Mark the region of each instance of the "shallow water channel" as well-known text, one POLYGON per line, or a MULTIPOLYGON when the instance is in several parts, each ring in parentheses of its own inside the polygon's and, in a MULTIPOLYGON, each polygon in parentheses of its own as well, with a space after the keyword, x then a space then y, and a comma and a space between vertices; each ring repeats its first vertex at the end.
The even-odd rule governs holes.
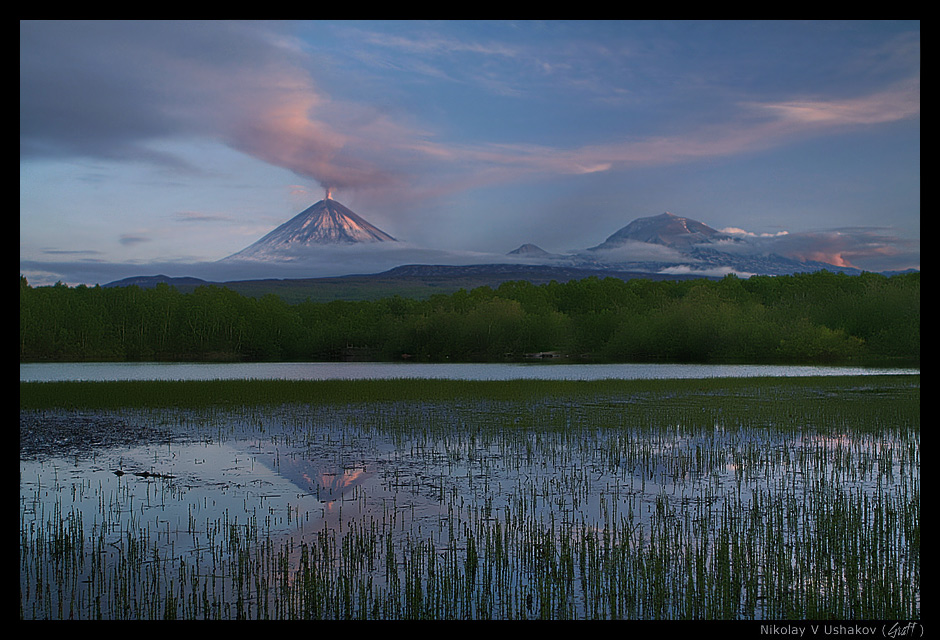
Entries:
POLYGON ((919 616, 919 417, 854 429, 839 415, 801 412, 801 404, 742 414, 683 398, 599 397, 589 402, 492 400, 192 411, 129 411, 104 414, 52 411, 21 414, 21 615, 25 618, 675 618, 770 618, 919 616))

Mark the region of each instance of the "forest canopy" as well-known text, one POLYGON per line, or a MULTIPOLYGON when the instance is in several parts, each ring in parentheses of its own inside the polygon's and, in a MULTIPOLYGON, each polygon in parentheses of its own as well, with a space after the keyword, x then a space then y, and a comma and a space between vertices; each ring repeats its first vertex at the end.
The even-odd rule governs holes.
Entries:
POLYGON ((288 303, 272 294, 252 298, 214 284, 183 293, 165 283, 152 287, 30 286, 23 276, 20 281, 20 361, 325 361, 351 359, 437 361, 505 361, 550 355, 599 362, 779 363, 833 364, 838 363, 920 365, 920 273, 886 276, 869 272, 854 276, 823 271, 806 274, 674 281, 593 277, 575 281, 537 285, 522 280, 417 299, 396 296, 378 300, 288 303))

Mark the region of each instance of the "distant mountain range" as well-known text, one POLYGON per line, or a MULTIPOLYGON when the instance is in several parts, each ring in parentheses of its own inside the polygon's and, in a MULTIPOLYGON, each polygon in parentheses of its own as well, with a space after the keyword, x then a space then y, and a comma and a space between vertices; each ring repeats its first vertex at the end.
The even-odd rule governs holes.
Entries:
MULTIPOLYGON (((697 272, 701 275, 721 275, 725 273, 776 275, 826 269, 857 273, 858 270, 825 263, 793 259, 774 253, 745 251, 741 237, 716 230, 699 221, 665 212, 659 215, 635 219, 596 246, 563 254, 552 254, 529 242, 508 253, 507 257, 534 264, 633 272, 664 273, 697 272)), ((245 261, 272 263, 301 261, 314 256, 318 248, 383 243, 398 243, 395 239, 328 195, 243 250, 225 258, 222 262, 245 261)))
MULTIPOLYGON (((292 300, 364 299, 395 295, 421 296, 484 285, 494 286, 509 280, 527 280, 534 283, 580 279, 588 276, 656 279, 717 278, 731 272, 741 275, 781 275, 825 269, 853 274, 861 271, 823 262, 800 260, 756 249, 740 236, 716 230, 701 222, 667 212, 634 220, 594 247, 562 254, 549 252, 529 242, 506 254, 504 263, 463 265, 407 264, 372 274, 296 279, 265 279, 212 282, 195 278, 173 278, 161 275, 133 277, 113 282, 104 286, 154 286, 161 281, 187 291, 204 284, 218 284, 252 295, 274 292, 292 300)), ((244 249, 219 261, 274 264, 304 261, 329 247, 356 247, 368 253, 371 245, 398 246, 399 241, 327 195, 322 199, 244 249)))
POLYGON ((379 273, 330 277, 238 280, 217 282, 188 277, 173 277, 162 275, 130 277, 109 283, 103 287, 137 286, 143 288, 151 288, 163 283, 173 287, 184 293, 190 292, 199 286, 213 285, 226 287, 243 295, 257 297, 273 293, 292 303, 307 301, 324 302, 335 300, 372 300, 396 296, 412 298, 424 298, 434 294, 450 294, 460 289, 469 290, 482 286, 495 287, 506 281, 527 281, 537 285, 555 281, 561 283, 591 277, 614 277, 627 280, 636 278, 658 280, 676 280, 702 278, 698 275, 680 274, 656 274, 561 266, 513 264, 448 265, 404 265, 379 273))
POLYGON ((729 273, 743 275, 781 275, 825 269, 857 274, 860 270, 817 261, 799 260, 771 252, 756 250, 750 246, 739 236, 716 230, 699 221, 666 212, 658 215, 636 219, 614 233, 599 245, 567 254, 551 254, 532 244, 525 244, 509 254, 558 264, 562 262, 582 268, 603 268, 621 271, 663 274, 697 274, 701 276, 719 276, 729 273))

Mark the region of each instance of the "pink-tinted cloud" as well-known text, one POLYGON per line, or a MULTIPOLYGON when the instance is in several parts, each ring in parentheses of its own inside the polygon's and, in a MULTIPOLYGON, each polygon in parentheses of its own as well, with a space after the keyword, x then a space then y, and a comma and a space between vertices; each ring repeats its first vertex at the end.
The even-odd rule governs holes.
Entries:
POLYGON ((919 254, 919 243, 902 240, 890 234, 887 230, 847 228, 814 233, 791 234, 782 245, 790 256, 808 260, 817 260, 840 266, 864 268, 870 263, 890 264, 896 258, 907 258, 916 250, 919 254))
POLYGON ((472 145, 450 144, 424 139, 411 142, 400 139, 401 145, 387 149, 390 157, 406 148, 424 163, 427 173, 415 172, 413 186, 420 186, 423 175, 433 175, 434 188, 440 191, 510 183, 514 181, 672 165, 759 151, 787 145, 813 137, 842 133, 854 128, 911 119, 919 116, 919 82, 913 81, 896 89, 843 100, 806 100, 741 104, 737 113, 729 113, 725 121, 676 134, 638 136, 568 148, 529 144, 518 144, 506 141, 472 145))
POLYGON ((506 144, 494 145, 464 150, 465 155, 484 165, 500 166, 517 173, 564 174, 578 174, 617 169, 658 166, 749 152, 786 144, 810 136, 838 133, 848 128, 899 121, 919 117, 919 81, 912 81, 892 90, 845 100, 807 100, 773 103, 746 103, 738 115, 729 115, 725 123, 667 136, 648 136, 566 149, 506 144))
POLYGON ((186 161, 154 143, 186 138, 212 140, 327 186, 387 185, 401 180, 402 163, 392 159, 420 135, 361 105, 335 103, 317 88, 308 67, 310 62, 295 44, 263 23, 172 21, 112 23, 63 21, 59 22, 21 23, 22 52, 21 61, 21 158, 78 156, 186 167, 186 161))
POLYGON ((848 126, 878 124, 896 121, 919 116, 920 108, 920 94, 919 79, 913 79, 886 91, 877 92, 869 95, 846 99, 810 99, 796 100, 773 103, 751 103, 755 110, 767 112, 779 126, 797 131, 804 128, 848 126))
POLYGON ((745 234, 746 242, 738 246, 725 249, 743 252, 754 251, 774 253, 797 259, 823 262, 839 266, 869 270, 886 270, 919 267, 919 241, 901 238, 890 228, 847 227, 806 232, 783 232, 763 235, 745 234))

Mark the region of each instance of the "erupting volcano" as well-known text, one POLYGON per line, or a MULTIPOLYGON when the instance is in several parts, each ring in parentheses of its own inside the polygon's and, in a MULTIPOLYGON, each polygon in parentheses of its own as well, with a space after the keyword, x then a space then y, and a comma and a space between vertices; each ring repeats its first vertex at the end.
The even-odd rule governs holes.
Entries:
POLYGON ((243 250, 229 256, 224 260, 251 260, 274 261, 301 257, 313 247, 325 245, 352 245, 362 243, 387 242, 398 242, 395 238, 370 223, 351 210, 332 198, 331 190, 327 189, 324 199, 317 202, 243 250))

